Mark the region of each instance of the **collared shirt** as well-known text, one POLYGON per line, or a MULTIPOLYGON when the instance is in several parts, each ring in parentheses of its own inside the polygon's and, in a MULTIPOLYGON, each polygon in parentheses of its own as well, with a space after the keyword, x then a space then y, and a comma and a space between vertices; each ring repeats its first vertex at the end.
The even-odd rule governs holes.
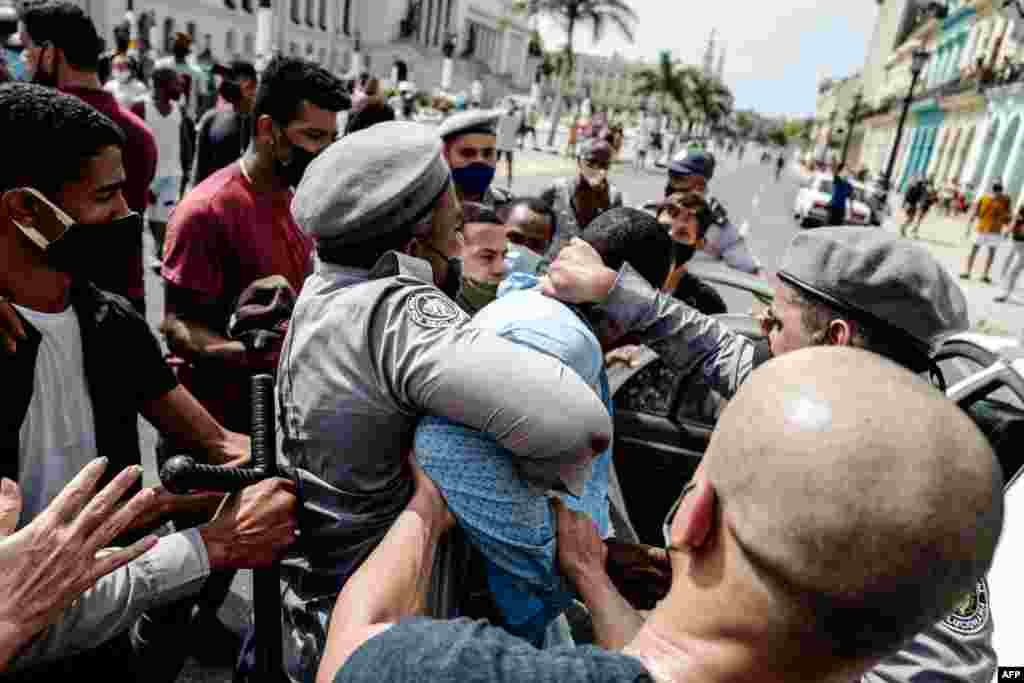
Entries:
POLYGON ((27 672, 29 677, 41 676, 34 668, 83 651, 95 648, 126 630, 145 612, 198 593, 210 572, 208 554, 197 528, 162 537, 155 547, 134 561, 100 579, 61 614, 57 621, 35 637, 9 664, 8 673, 27 672))
MULTIPOLYGON (((415 451, 420 465, 439 486, 470 542, 486 556, 491 593, 512 632, 539 644, 550 622, 571 604, 573 594, 559 572, 555 549, 555 519, 544 492, 559 475, 554 463, 527 462, 499 446, 494 438, 440 417, 424 417, 417 430, 415 451), (547 466, 548 472, 534 476, 534 469, 547 466)), ((537 278, 520 274, 506 281, 502 295, 467 323, 473 327, 492 330, 504 338, 559 359, 588 383, 612 411, 601 346, 587 323, 569 307, 535 290, 537 278)), ((603 537, 609 534, 608 490, 612 451, 608 450, 587 463, 590 472, 580 497, 565 497, 566 506, 589 515, 603 537)))
POLYGON ((341 586, 381 540, 412 494, 412 483, 405 464, 419 417, 428 414, 443 416, 496 436, 501 444, 523 458, 564 457, 586 451, 594 435, 611 435, 611 420, 599 397, 574 373, 563 372, 558 360, 524 348, 488 332, 463 325, 469 318, 435 286, 428 262, 390 252, 370 272, 344 268, 318 260, 299 297, 281 355, 277 385, 282 461, 293 470, 303 507, 300 513, 301 541, 283 565, 287 671, 298 680, 319 660, 325 641, 327 620, 341 586))

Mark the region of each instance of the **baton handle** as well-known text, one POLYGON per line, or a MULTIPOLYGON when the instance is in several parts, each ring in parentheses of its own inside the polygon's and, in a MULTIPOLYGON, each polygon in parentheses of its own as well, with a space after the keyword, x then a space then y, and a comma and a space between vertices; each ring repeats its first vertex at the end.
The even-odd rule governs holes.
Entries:
POLYGON ((201 464, 186 456, 176 456, 168 460, 160 470, 160 480, 168 491, 178 495, 198 490, 214 492, 234 492, 263 480, 278 475, 275 453, 275 441, 273 393, 274 385, 273 376, 262 374, 252 377, 252 426, 251 467, 239 468, 201 464))

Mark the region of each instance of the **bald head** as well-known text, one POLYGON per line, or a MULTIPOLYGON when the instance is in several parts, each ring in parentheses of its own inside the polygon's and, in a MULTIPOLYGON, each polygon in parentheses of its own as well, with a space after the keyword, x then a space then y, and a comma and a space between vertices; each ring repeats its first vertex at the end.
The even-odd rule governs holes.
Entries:
POLYGON ((849 348, 813 347, 783 355, 755 371, 723 413, 704 460, 703 471, 714 486, 722 506, 722 519, 753 570, 785 604, 800 605, 791 622, 842 657, 872 657, 884 654, 947 613, 989 568, 1002 525, 1002 475, 988 443, 972 421, 941 393, 916 376, 877 355, 849 348))

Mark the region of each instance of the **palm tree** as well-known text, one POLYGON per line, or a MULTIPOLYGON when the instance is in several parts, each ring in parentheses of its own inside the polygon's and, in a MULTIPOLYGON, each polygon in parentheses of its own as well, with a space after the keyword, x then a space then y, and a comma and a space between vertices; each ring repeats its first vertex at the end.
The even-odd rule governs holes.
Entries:
POLYGON ((734 99, 731 91, 723 84, 715 78, 698 73, 692 84, 692 100, 695 108, 709 126, 713 127, 732 112, 734 99))
POLYGON ((692 105, 691 94, 693 79, 699 75, 697 70, 690 66, 680 66, 672 60, 671 54, 668 50, 659 52, 659 65, 635 73, 634 78, 638 83, 634 90, 634 96, 649 97, 653 96, 660 99, 662 109, 667 110, 670 101, 675 103, 685 119, 691 119, 692 105))
POLYGON ((514 6, 515 12, 532 17, 543 16, 554 20, 564 27, 567 39, 564 48, 564 58, 560 72, 560 82, 551 113, 552 124, 548 140, 548 147, 553 146, 558 121, 561 114, 562 99, 562 88, 573 72, 575 59, 573 42, 577 26, 589 24, 592 30, 593 43, 597 43, 602 39, 609 25, 615 27, 628 41, 632 43, 634 27, 638 20, 637 13, 623 0, 518 0, 514 6))

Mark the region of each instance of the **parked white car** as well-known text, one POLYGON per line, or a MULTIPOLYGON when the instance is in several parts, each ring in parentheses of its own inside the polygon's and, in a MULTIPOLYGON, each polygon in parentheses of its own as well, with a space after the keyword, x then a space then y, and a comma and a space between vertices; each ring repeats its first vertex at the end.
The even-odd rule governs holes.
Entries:
MULTIPOLYGON (((802 183, 794 204, 794 218, 804 227, 827 224, 829 216, 828 207, 833 193, 833 179, 831 175, 818 173, 802 183)), ((846 223, 851 225, 864 226, 871 226, 871 209, 863 200, 863 196, 854 186, 854 192, 848 203, 846 223)))

